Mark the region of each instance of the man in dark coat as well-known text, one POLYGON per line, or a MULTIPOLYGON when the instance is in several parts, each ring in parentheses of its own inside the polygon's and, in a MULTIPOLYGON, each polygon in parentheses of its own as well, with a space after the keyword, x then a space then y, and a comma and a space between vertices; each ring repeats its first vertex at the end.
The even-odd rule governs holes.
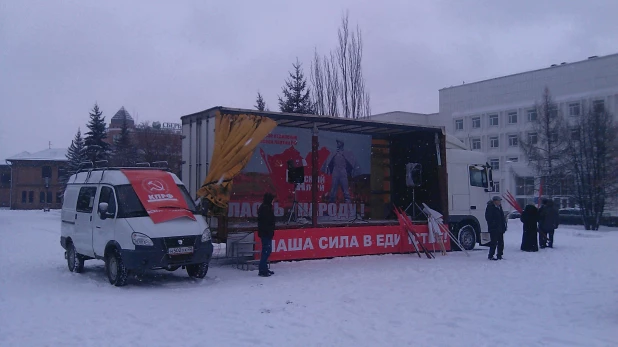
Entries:
POLYGON ((538 234, 538 210, 533 204, 528 204, 521 215, 520 219, 523 224, 523 231, 521 247, 522 251, 530 252, 534 252, 538 251, 537 232, 538 234))
POLYGON ((539 242, 541 248, 550 247, 548 248, 553 248, 554 233, 559 224, 559 218, 558 211, 554 207, 553 200, 543 199, 542 206, 539 210, 539 242))
POLYGON ((262 247, 261 256, 259 266, 259 271, 258 275, 262 277, 268 277, 274 274, 274 272, 268 269, 268 258, 272 251, 272 241, 274 236, 275 226, 275 217, 273 203, 274 198, 273 194, 267 192, 264 195, 262 203, 258 210, 258 235, 261 239, 262 247))
POLYGON ((507 229, 507 222, 501 204, 502 199, 498 196, 494 196, 487 204, 485 215, 491 240, 490 243, 490 248, 488 256, 488 260, 501 260, 503 255, 504 245, 504 234, 507 229), (493 258, 496 251, 497 246, 497 258, 493 258))

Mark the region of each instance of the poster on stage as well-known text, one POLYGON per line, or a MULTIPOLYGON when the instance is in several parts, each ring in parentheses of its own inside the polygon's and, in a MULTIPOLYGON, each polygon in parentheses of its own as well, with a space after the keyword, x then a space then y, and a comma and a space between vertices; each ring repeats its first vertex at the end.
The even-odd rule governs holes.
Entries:
MULTIPOLYGON (((310 129, 278 127, 265 138, 256 149, 253 156, 245 168, 235 179, 228 212, 230 218, 246 220, 257 218, 257 210, 266 191, 275 194, 275 212, 278 217, 287 216, 296 200, 296 211, 298 217, 310 220, 312 213, 312 160, 311 156, 312 134, 310 129), (287 177, 288 163, 291 159, 292 166, 304 166, 304 182, 297 184, 289 183, 287 177)), ((371 135, 366 135, 320 131, 318 137, 319 142, 318 153, 318 179, 316 183, 318 190, 318 220, 349 220, 366 216, 365 206, 370 199, 371 135)))

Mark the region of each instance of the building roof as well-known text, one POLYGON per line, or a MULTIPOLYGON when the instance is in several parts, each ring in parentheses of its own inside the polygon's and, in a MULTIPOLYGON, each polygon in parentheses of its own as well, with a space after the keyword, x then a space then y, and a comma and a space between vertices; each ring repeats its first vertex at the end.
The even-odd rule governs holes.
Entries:
POLYGON ((442 88, 439 90, 443 90, 470 86, 468 85, 494 80, 506 78, 538 71, 554 69, 559 69, 576 64, 582 64, 587 63, 593 61, 604 59, 610 59, 618 57, 618 52, 613 54, 602 56, 591 56, 586 59, 570 63, 563 62, 558 64, 553 64, 549 67, 532 70, 521 72, 503 76, 476 81, 469 83, 442 88))
POLYGON ((25 151, 6 159, 8 161, 68 161, 66 156, 67 152, 67 148, 50 148, 45 150, 33 153, 25 151))
POLYGON ((128 120, 133 121, 133 119, 129 113, 125 109, 123 105, 112 118, 112 120, 119 120, 121 121, 126 118, 128 120))

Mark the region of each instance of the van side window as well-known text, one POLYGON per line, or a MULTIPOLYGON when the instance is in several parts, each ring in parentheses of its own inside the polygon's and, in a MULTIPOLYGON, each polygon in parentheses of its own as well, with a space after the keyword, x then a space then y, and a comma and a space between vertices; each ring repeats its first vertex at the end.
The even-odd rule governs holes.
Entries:
POLYGON ((77 212, 86 213, 92 213, 94 202, 95 197, 97 188, 95 187, 82 187, 79 192, 76 209, 77 212))
MULTIPOLYGON (((101 189, 99 200, 99 204, 103 202, 107 203, 108 205, 108 213, 113 214, 115 215, 116 211, 116 202, 114 196, 114 192, 112 188, 105 186, 104 185, 101 189)), ((97 211, 98 209, 98 203, 97 205, 97 211)))
POLYGON ((488 182, 487 175, 486 171, 481 168, 479 168, 475 166, 470 166, 469 169, 470 182, 470 186, 479 187, 486 187, 488 186, 488 182))

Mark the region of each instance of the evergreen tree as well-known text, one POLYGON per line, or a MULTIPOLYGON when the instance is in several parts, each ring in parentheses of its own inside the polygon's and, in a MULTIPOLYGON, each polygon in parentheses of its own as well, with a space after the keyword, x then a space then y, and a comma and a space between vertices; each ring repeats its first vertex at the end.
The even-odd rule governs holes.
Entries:
POLYGON ((115 141, 113 154, 112 159, 113 165, 120 166, 132 166, 136 164, 138 155, 136 146, 133 145, 126 117, 123 120, 121 127, 121 131, 119 135, 119 138, 115 141))
POLYGON ((90 119, 87 125, 89 130, 86 134, 85 141, 85 150, 89 159, 93 161, 106 160, 108 159, 110 150, 110 145, 104 141, 107 137, 105 119, 96 102, 93 108, 89 115, 90 119))
POLYGON ((302 66, 297 59, 296 63, 293 65, 294 71, 289 73, 290 78, 285 81, 286 85, 282 87, 283 97, 279 96, 279 103, 280 111, 284 112, 306 114, 313 114, 313 109, 310 97, 310 91, 307 87, 307 83, 302 70, 302 66))
POLYGON ((78 127, 78 131, 75 136, 72 142, 67 151, 66 158, 67 156, 67 164, 65 172, 58 178, 62 186, 62 190, 63 192, 67 182, 71 175, 75 174, 79 169, 81 163, 88 160, 85 154, 84 149, 84 141, 81 134, 81 131, 78 127))
POLYGON ((256 102, 255 108, 260 111, 266 111, 266 104, 260 92, 258 92, 256 102))

